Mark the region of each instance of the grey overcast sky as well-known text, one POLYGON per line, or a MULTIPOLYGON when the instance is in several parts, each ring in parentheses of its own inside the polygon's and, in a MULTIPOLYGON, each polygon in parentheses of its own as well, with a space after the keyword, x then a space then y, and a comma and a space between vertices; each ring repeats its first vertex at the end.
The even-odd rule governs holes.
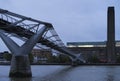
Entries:
MULTIPOLYGON (((120 40, 120 18, 120 0, 0 0, 0 8, 8 10, 22 15, 34 18, 38 20, 40 20, 52 23, 55 29, 64 43, 69 42, 78 42, 95 41, 106 41, 107 17, 107 9, 109 6, 113 6, 115 7, 116 23, 116 40, 120 40)), ((0 48, 0 51, 7 48, 2 43, 2 41, 1 40, 0 46, 2 46, 2 48, 0 48)))

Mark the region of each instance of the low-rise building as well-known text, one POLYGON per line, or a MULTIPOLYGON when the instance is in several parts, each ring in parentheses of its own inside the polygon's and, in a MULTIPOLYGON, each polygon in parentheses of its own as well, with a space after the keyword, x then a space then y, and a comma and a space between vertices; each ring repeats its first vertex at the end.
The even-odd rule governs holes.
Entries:
POLYGON ((52 53, 51 49, 34 49, 33 48, 32 53, 34 57, 34 62, 39 62, 44 63, 48 62, 48 60, 52 57, 52 53))
MULTIPOLYGON (((96 56, 103 62, 106 62, 107 60, 108 54, 107 56, 106 49, 106 41, 102 41, 104 42, 68 42, 67 45, 68 48, 73 51, 77 54, 81 53, 86 60, 90 57, 95 55, 96 56)), ((116 41, 116 45, 115 52, 116 57, 119 56, 120 56, 120 41, 116 41)))

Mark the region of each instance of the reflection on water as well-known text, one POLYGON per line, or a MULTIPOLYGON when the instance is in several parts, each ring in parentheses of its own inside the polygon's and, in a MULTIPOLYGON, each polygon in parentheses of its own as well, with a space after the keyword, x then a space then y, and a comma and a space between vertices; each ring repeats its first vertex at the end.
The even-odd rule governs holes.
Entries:
POLYGON ((81 66, 77 67, 65 66, 32 66, 32 70, 33 76, 32 78, 9 78, 8 76, 9 70, 9 66, 0 66, 1 71, 0 72, 0 81, 120 81, 120 76, 119 78, 120 72, 120 66, 81 66))
POLYGON ((38 79, 37 77, 36 81, 38 80, 45 81, 62 81, 67 80, 65 81, 70 81, 68 75, 70 70, 71 72, 71 70, 75 68, 73 67, 66 67, 66 68, 56 71, 52 73, 51 74, 44 77, 38 79))
MULTIPOLYGON (((51 74, 47 74, 47 75, 43 77, 39 76, 41 77, 36 76, 38 77, 34 76, 32 77, 34 78, 10 78, 10 81, 65 81, 61 79, 63 78, 61 77, 66 77, 64 76, 68 74, 66 73, 70 71, 69 70, 73 69, 75 67, 68 66, 66 67, 65 67, 61 69, 62 68, 56 69, 55 68, 55 72, 54 70, 51 74)), ((53 65, 53 67, 54 67, 54 66, 53 65)), ((68 81, 68 80, 67 79, 67 81, 68 81)))
POLYGON ((102 81, 120 81, 120 76, 119 78, 120 72, 120 66, 104 66, 101 68, 103 71, 104 72, 100 72, 102 73, 102 78, 101 76, 102 81), (103 69, 104 67, 104 70, 103 69))
POLYGON ((33 81, 32 78, 10 78, 10 81, 33 81))
POLYGON ((115 71, 115 67, 108 67, 107 72, 106 76, 107 74, 107 79, 106 77, 107 80, 105 81, 114 81, 115 79, 115 74, 116 76, 115 71))

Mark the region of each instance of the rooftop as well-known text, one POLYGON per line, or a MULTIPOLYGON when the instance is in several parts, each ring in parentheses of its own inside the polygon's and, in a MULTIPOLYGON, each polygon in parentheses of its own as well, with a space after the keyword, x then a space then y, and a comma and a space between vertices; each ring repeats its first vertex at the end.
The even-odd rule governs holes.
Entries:
MULTIPOLYGON (((106 45, 106 41, 102 41, 100 42, 67 42, 67 46, 70 47, 105 47, 106 45)), ((120 46, 120 41, 118 41, 120 40, 116 41, 116 46, 120 46)))

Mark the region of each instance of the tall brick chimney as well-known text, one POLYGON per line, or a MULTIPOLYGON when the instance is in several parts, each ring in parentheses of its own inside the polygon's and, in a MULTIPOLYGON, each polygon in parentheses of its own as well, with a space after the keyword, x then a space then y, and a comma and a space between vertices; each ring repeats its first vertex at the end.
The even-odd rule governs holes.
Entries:
POLYGON ((107 18, 107 48, 106 46, 107 50, 108 63, 114 63, 115 61, 115 18, 114 7, 108 7, 107 18))

